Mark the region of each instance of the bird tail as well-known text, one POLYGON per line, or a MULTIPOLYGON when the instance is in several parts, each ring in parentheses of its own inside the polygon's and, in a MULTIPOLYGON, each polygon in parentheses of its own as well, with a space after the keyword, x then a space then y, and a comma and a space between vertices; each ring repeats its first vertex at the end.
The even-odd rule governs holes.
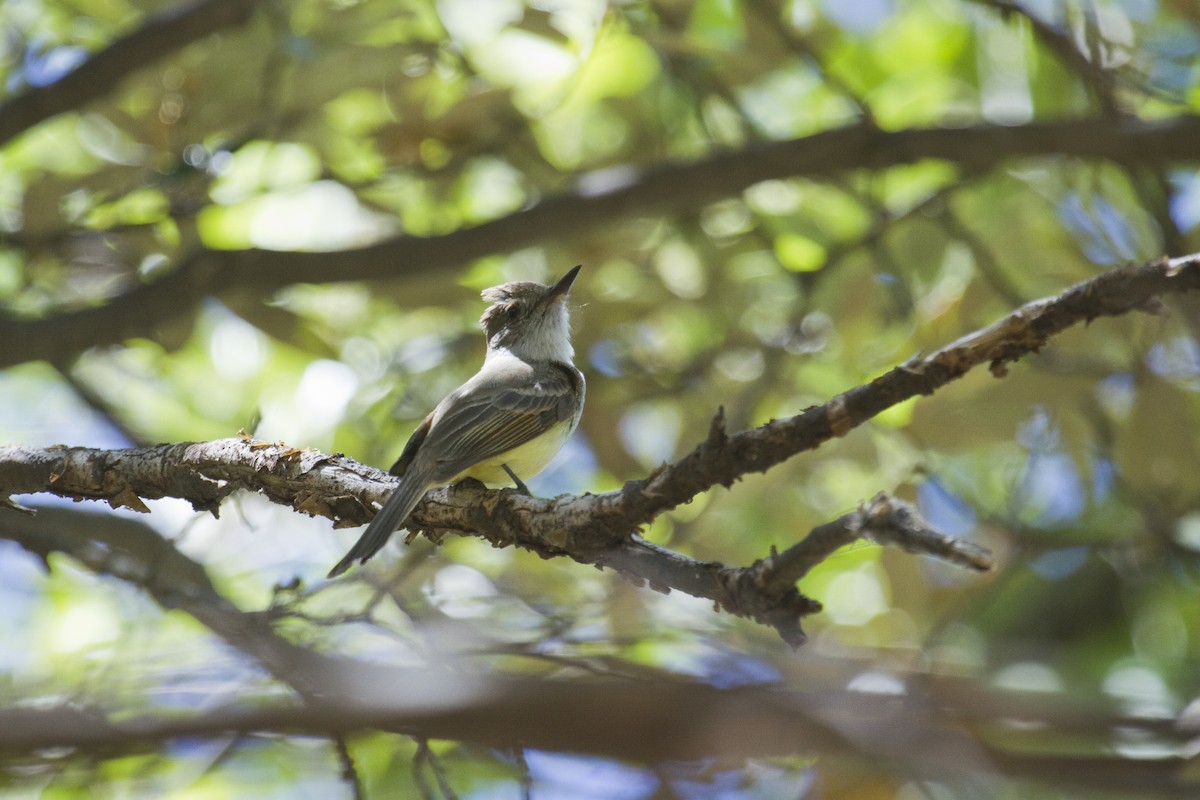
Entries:
POLYGON ((425 477, 410 470, 402 482, 388 498, 361 536, 341 561, 329 571, 327 578, 334 578, 348 570, 355 562, 364 563, 379 551, 386 543, 392 534, 405 520, 430 487, 425 477))

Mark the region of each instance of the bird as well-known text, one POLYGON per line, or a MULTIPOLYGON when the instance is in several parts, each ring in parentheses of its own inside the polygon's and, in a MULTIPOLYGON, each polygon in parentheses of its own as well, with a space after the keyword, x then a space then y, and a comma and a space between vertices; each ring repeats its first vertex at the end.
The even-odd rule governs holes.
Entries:
POLYGON ((492 488, 515 485, 527 493, 523 480, 536 475, 549 463, 578 425, 584 405, 586 385, 583 373, 574 365, 566 299, 582 265, 577 265, 551 286, 529 281, 512 282, 486 289, 480 295, 489 304, 480 321, 487 338, 484 363, 475 375, 445 397, 416 428, 390 472, 401 480, 348 553, 327 574, 332 579, 373 557, 403 523, 429 489, 473 478, 492 488))

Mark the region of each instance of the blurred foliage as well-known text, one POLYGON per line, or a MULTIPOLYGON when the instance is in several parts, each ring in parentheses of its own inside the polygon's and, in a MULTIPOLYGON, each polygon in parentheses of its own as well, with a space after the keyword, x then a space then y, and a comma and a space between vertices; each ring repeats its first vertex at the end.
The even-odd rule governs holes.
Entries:
MULTIPOLYGON (((13 317, 48 317, 105 302, 173 270, 196 248, 336 251, 393 236, 446 234, 569 193, 627 180, 666 164, 870 121, 884 129, 1034 123, 1115 113, 1153 120, 1200 112, 1200 13, 1192 2, 892 0, 865 2, 510 0, 282 0, 133 74, 100 99, 39 124, 0 149, 0 302, 13 317)), ((864 543, 825 561, 799 587, 827 607, 807 623, 812 642, 797 656, 766 630, 679 595, 662 596, 593 569, 459 539, 389 548, 356 577, 326 585, 321 576, 355 537, 248 496, 229 501, 219 521, 161 500, 148 521, 206 567, 220 591, 245 610, 274 609, 290 639, 322 650, 406 664, 446 658, 531 674, 653 666, 723 684, 778 679, 795 659, 902 665, 1012 688, 1075 692, 1129 712, 1175 716, 1200 690, 1200 569, 1200 306, 1178 302, 1169 314, 1104 320, 1061 336, 999 380, 982 372, 887 414, 816 452, 709 494, 655 522, 647 538, 700 558, 745 565, 882 490, 916 499, 935 526, 994 548, 1002 565, 982 578, 864 543)), ((0 372, 0 437, 13 443, 118 446, 252 434, 388 466, 426 410, 479 366, 478 290, 509 279, 550 279, 583 262, 575 292, 575 345, 588 382, 588 403, 578 435, 531 488, 542 495, 606 491, 691 448, 722 404, 735 429, 790 415, 1112 265, 1200 250, 1200 175, 1195 164, 1139 166, 1047 155, 1010 160, 983 172, 945 161, 762 182, 717 203, 596 223, 586 233, 492 256, 419 280, 290 285, 265 296, 218 292, 138 339, 0 372)), ((0 701, 93 698, 129 711, 182 711, 285 691, 181 611, 163 612, 135 588, 56 557, 48 574, 11 542, 0 545, 0 701)), ((439 770, 460 797, 513 797, 532 779, 536 797, 963 797, 969 782, 929 784, 870 765, 806 760, 651 769, 549 753, 513 754, 379 733, 347 742, 368 796, 436 796, 439 770)), ((0 774, 0 792, 17 796, 327 796, 349 792, 330 741, 280 737, 221 742, 182 741, 161 752, 117 757, 33 758, 0 774)), ((7 0, 0 7, 0 69, 6 98, 56 79, 169 4, 102 0, 7 0)), ((989 797, 1091 797, 1030 783, 998 782, 989 797)))

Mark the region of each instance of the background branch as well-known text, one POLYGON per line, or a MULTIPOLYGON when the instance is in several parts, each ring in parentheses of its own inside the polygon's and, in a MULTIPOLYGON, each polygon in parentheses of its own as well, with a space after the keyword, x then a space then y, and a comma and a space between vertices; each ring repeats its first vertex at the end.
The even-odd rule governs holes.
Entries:
POLYGON ((1088 91, 1103 116, 1110 119, 1117 117, 1120 112, 1117 101, 1116 92, 1118 74, 1092 61, 1087 54, 1081 50, 1067 33, 1063 32, 1019 4, 1010 0, 973 0, 980 5, 992 9, 1005 19, 1017 18, 1024 20, 1034 34, 1062 63, 1068 70, 1075 73, 1088 91))
POLYGON ((979 688, 946 676, 894 673, 895 681, 915 689, 886 697, 841 688, 860 665, 850 662, 828 668, 816 663, 802 666, 794 681, 804 692, 771 684, 724 689, 672 675, 643 670, 635 677, 545 679, 457 669, 397 668, 314 652, 283 639, 265 615, 241 611, 216 591, 204 569, 137 520, 109 518, 97 526, 91 514, 52 507, 36 518, 5 516, 2 532, 46 558, 53 552, 67 553, 97 574, 111 575, 144 589, 163 609, 181 609, 297 691, 299 703, 245 704, 179 715, 144 714, 136 716, 95 705, 0 709, 0 754, 20 755, 47 748, 67 748, 75 754, 158 751, 165 742, 182 737, 319 735, 339 738, 371 729, 506 748, 518 745, 556 751, 572 751, 649 763, 672 759, 735 759, 822 754, 882 760, 905 772, 969 773, 992 772, 1068 785, 1117 787, 1169 797, 1187 797, 1179 757, 1150 760, 1077 753, 1081 736, 1103 749, 1111 732, 1120 731, 1174 747, 1183 746, 1189 732, 1158 719, 1142 719, 1074 702, 1033 700, 1023 693, 979 688), (1075 749, 1070 755, 990 742, 982 724, 1001 716, 1026 723, 1025 731, 1071 736, 1075 749))
POLYGON ((219 30, 240 24, 248 18, 257 4, 256 0, 195 0, 169 9, 148 19, 141 27, 88 58, 64 76, 47 85, 28 88, 0 106, 0 145, 48 118, 67 111, 79 109, 87 103, 110 92, 123 78, 186 45, 219 30))
POLYGON ((306 701, 315 701, 331 694, 352 693, 352 686, 340 684, 340 677, 369 671, 368 666, 330 657, 292 643, 276 632, 268 615, 242 611, 217 591, 204 567, 179 551, 174 545, 139 520, 57 508, 41 508, 35 516, 8 514, 0 525, 0 537, 12 539, 47 563, 54 552, 67 554, 97 575, 110 575, 142 589, 164 609, 183 609, 228 645, 245 654, 306 701))
MULTIPOLYGON (((1020 738, 1034 738, 1031 728, 1048 735, 1056 721, 1066 721, 1069 732, 1072 713, 1100 724, 1088 730, 1088 745, 1099 750, 1110 732, 1128 724, 1128 731, 1174 747, 1184 744, 1182 734, 1160 731, 1154 723, 1111 714, 1099 717, 1090 709, 1073 706, 1058 708, 1053 716, 1034 710, 1020 717, 1028 726, 1008 737, 1008 746, 995 745, 961 721, 977 718, 979 709, 966 702, 950 706, 940 701, 937 678, 930 679, 930 695, 908 693, 887 697, 823 686, 820 691, 787 691, 771 685, 721 689, 665 675, 643 681, 563 679, 547 680, 435 670, 397 669, 379 671, 386 683, 359 687, 358 702, 321 703, 303 707, 230 707, 174 718, 151 716, 112 719, 105 708, 0 709, 0 753, 22 753, 45 748, 69 748, 86 753, 155 748, 174 738, 257 734, 339 736, 374 729, 416 731, 429 738, 465 741, 496 747, 526 746, 551 751, 581 752, 644 763, 711 758, 734 760, 820 754, 869 758, 911 775, 996 773, 1064 785, 1130 792, 1143 796, 1190 797, 1194 791, 1183 770, 1187 761, 1178 756, 1149 759, 1081 752, 1079 735, 1071 753, 1022 748, 1020 738), (429 693, 422 700, 396 687, 422 687, 429 693)), ((1022 693, 992 691, 982 698, 985 707, 1020 708, 1022 693)))
POLYGON ((436 275, 475 258, 537 244, 550 236, 563 239, 637 215, 648 215, 681 208, 697 208, 765 180, 793 176, 825 176, 863 168, 877 169, 929 159, 945 160, 969 169, 989 168, 1010 158, 1055 155, 1116 160, 1124 164, 1193 161, 1200 157, 1194 143, 1200 139, 1200 117, 1183 117, 1157 122, 1090 120, 1016 127, 978 126, 972 128, 883 131, 866 123, 789 141, 760 145, 690 164, 676 164, 623 180, 613 179, 608 190, 557 196, 520 212, 448 234, 430 237, 400 236, 363 248, 329 252, 291 252, 262 250, 198 251, 187 258, 171 273, 98 306, 29 320, 0 315, 0 368, 40 358, 59 363, 88 348, 151 333, 156 327, 192 311, 204 296, 252 292, 265 295, 294 283, 371 280, 407 280, 436 275))

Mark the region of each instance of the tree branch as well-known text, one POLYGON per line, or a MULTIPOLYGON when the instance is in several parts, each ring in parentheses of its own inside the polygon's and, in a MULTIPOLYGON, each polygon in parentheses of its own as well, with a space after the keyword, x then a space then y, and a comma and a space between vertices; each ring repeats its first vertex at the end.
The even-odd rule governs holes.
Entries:
MULTIPOLYGON (((395 478, 344 457, 240 438, 122 450, 79 448, 0 448, 0 494, 48 491, 67 498, 104 500, 113 506, 148 511, 142 500, 172 496, 187 499, 198 509, 217 511, 220 501, 238 489, 254 490, 303 512, 332 518, 338 527, 362 524, 374 515, 372 503, 382 502, 395 486, 395 478)), ((627 577, 660 591, 677 590, 712 601, 730 612, 772 625, 794 647, 805 641, 799 619, 820 609, 820 605, 796 591, 795 580, 764 580, 774 566, 733 569, 718 562, 703 562, 646 541, 632 532, 634 525, 590 526, 586 519, 598 497, 562 497, 548 501, 511 492, 492 492, 466 485, 431 491, 409 524, 413 531, 425 530, 435 541, 448 532, 477 535, 498 546, 519 546, 547 558, 567 556, 586 564, 615 569, 627 577), (545 518, 534 526, 532 516, 545 518), (547 524, 559 517, 561 525, 547 524)), ((90 549, 67 548, 61 531, 24 518, 1 529, 0 533, 44 557, 52 550, 64 550, 91 567, 140 584, 164 605, 175 605, 180 587, 215 598, 193 613, 221 637, 260 660, 271 671, 307 697, 316 689, 308 673, 325 674, 328 664, 297 665, 313 659, 284 642, 228 618, 236 610, 214 593, 207 579, 182 581, 180 574, 196 571, 167 568, 181 557, 168 543, 145 539, 151 532, 119 525, 96 535, 90 549), (152 580, 137 563, 151 564, 164 581, 152 580), (131 561, 128 556, 141 552, 144 558, 131 561)), ((857 525, 845 540, 871 534, 870 525, 857 525)), ((916 514, 908 505, 894 501, 905 513, 916 514)), ((877 513, 873 518, 881 527, 887 514, 877 513)))
POLYGON ((186 45, 218 30, 240 24, 249 18, 257 0, 195 0, 169 9, 148 19, 141 27, 95 54, 71 71, 49 85, 30 88, 0 106, 0 145, 48 118, 79 107, 111 91, 123 78, 186 45))
POLYGON ((1070 35, 1060 31, 1051 24, 1013 0, 972 0, 977 4, 991 8, 1007 21, 1014 18, 1025 21, 1035 35, 1059 60, 1066 69, 1076 74, 1086 89, 1093 97, 1104 118, 1113 119, 1120 113, 1116 97, 1117 74, 1092 61, 1076 44, 1070 35))
POLYGON ((441 669, 399 669, 311 652, 282 638, 263 615, 240 611, 217 593, 202 568, 135 519, 108 518, 98 526, 89 514, 52 507, 36 518, 6 518, 0 530, 44 556, 57 549, 70 554, 97 574, 110 574, 144 588, 163 608, 180 608, 265 666, 278 679, 298 689, 304 704, 254 702, 181 716, 138 715, 92 706, 0 709, 0 753, 21 756, 47 748, 68 748, 75 754, 136 752, 181 737, 246 737, 258 734, 344 737, 352 733, 379 730, 509 748, 515 745, 588 753, 649 763, 671 759, 732 758, 825 754, 868 758, 901 772, 926 769, 948 774, 987 771, 1069 785, 1117 787, 1139 795, 1189 796, 1190 786, 1179 780, 1180 758, 1156 760, 1035 752, 1010 741, 998 748, 979 733, 998 718, 1023 721, 1042 738, 1050 729, 1078 744, 1086 737, 1095 752, 1108 752, 1109 738, 1132 733, 1170 747, 1182 747, 1191 733, 1170 721, 1117 714, 1065 697, 994 691, 946 676, 892 673, 896 686, 917 685, 921 690, 883 695, 844 689, 847 670, 862 669, 862 663, 804 666, 791 682, 804 692, 779 684, 722 689, 673 675, 640 673, 640 679, 553 679, 441 669))
POLYGON ((782 553, 773 555, 756 563, 753 569, 755 582, 778 589, 795 584, 812 569, 839 549, 867 536, 882 544, 891 544, 912 553, 935 555, 951 563, 980 571, 989 570, 993 564, 989 553, 983 549, 930 528, 911 505, 881 492, 868 503, 848 514, 814 529, 802 540, 782 553))
POLYGON ((1154 758, 1116 755, 1112 743, 1122 738, 1157 742, 1164 750, 1178 751, 1188 738, 1182 731, 1162 731, 1150 720, 1095 714, 1094 706, 1071 702, 1050 716, 1038 709, 1015 714, 1027 698, 1018 692, 982 692, 986 707, 1005 709, 998 716, 982 717, 970 704, 945 704, 937 694, 937 677, 927 678, 920 690, 883 695, 826 685, 818 691, 796 691, 773 685, 722 689, 664 674, 640 681, 529 678, 443 669, 380 669, 380 683, 358 686, 355 695, 309 706, 251 705, 221 708, 184 716, 147 715, 132 718, 95 707, 0 708, 0 754, 22 754, 52 748, 69 748, 77 752, 131 752, 182 737, 273 736, 341 736, 373 730, 406 731, 422 737, 471 742, 498 748, 521 746, 556 752, 581 752, 645 764, 672 760, 770 758, 819 754, 870 759, 879 769, 907 775, 997 774, 1069 786, 1099 788, 1135 796, 1194 797, 1195 788, 1186 775, 1187 758, 1177 755, 1154 758), (986 724, 1000 718, 1024 724, 997 743, 987 741, 986 724), (1084 731, 1054 726, 1064 713, 1097 723, 1084 731), (1045 743, 1066 737, 1072 748, 1047 749, 1045 743))
POLYGON ((40 358, 58 363, 92 346, 118 342, 133 335, 146 335, 155 327, 192 310, 203 296, 248 291, 267 294, 294 283, 369 280, 410 280, 443 272, 475 258, 534 245, 551 236, 559 240, 633 216, 701 206, 768 179, 797 176, 823 177, 857 169, 880 169, 927 159, 945 160, 973 169, 987 168, 1016 157, 1059 155, 1116 160, 1124 164, 1200 160, 1200 117, 1183 117, 1157 122, 1090 120, 1015 127, 988 126, 954 129, 927 129, 886 132, 865 123, 800 139, 757 146, 690 164, 676 164, 629 178, 605 191, 558 196, 511 215, 445 235, 425 238, 400 236, 363 248, 331 252, 235 251, 197 251, 163 279, 139 287, 102 305, 31 320, 0 316, 0 368, 40 358))
POLYGON ((1137 267, 1120 267, 1075 285, 1059 295, 1027 303, 990 326, 970 334, 930 354, 912 358, 875 379, 794 416, 727 437, 718 417, 707 440, 677 462, 662 467, 643 480, 629 482, 622 491, 600 496, 599 519, 612 518, 638 525, 718 484, 728 486, 747 472, 762 472, 797 454, 816 448, 831 438, 843 436, 884 410, 913 397, 930 394, 985 362, 997 378, 1006 374, 1006 364, 1039 350, 1051 337, 1076 324, 1104 316, 1115 316, 1137 310, 1155 310, 1158 296, 1200 289, 1200 253, 1170 260, 1163 259, 1137 267))
MULTIPOLYGON (((727 487, 747 472, 762 472, 833 437, 843 435, 895 403, 936 390, 982 363, 1003 377, 1006 364, 1042 347, 1050 337, 1079 322, 1152 308, 1158 295, 1200 288, 1200 254, 1111 270, 1055 296, 1029 303, 991 325, 926 356, 919 356, 875 379, 801 414, 729 436, 719 413, 705 441, 680 460, 606 494, 543 499, 466 485, 433 490, 409 519, 410 531, 426 531, 434 540, 447 531, 479 536, 499 546, 519 546, 547 557, 568 556, 580 562, 613 569, 659 590, 674 589, 711 600, 720 608, 771 625, 793 646, 804 642, 799 619, 821 607, 795 589, 795 581, 838 546, 863 535, 979 568, 988 566, 987 555, 928 530, 908 506, 884 497, 828 526, 794 547, 740 569, 696 560, 647 542, 633 532, 659 515, 720 484, 727 487)), ((107 451, 78 448, 0 448, 0 495, 42 492, 145 510, 142 498, 182 496, 198 508, 215 510, 222 499, 237 488, 256 491, 305 513, 329 517, 339 526, 361 525, 373 515, 372 507, 394 488, 396 480, 349 458, 240 439, 165 445, 153 448, 107 451)))
POLYGON ((38 510, 37 516, 7 516, 0 525, 0 536, 15 541, 47 562, 53 552, 67 553, 97 575, 110 575, 143 589, 164 609, 182 609, 232 647, 254 659, 277 680, 293 689, 307 703, 340 693, 352 694, 352 687, 340 683, 340 678, 363 673, 368 668, 358 662, 324 655, 294 644, 276 632, 267 615, 244 612, 217 591, 203 566, 187 557, 151 528, 137 520, 50 507, 38 510))

